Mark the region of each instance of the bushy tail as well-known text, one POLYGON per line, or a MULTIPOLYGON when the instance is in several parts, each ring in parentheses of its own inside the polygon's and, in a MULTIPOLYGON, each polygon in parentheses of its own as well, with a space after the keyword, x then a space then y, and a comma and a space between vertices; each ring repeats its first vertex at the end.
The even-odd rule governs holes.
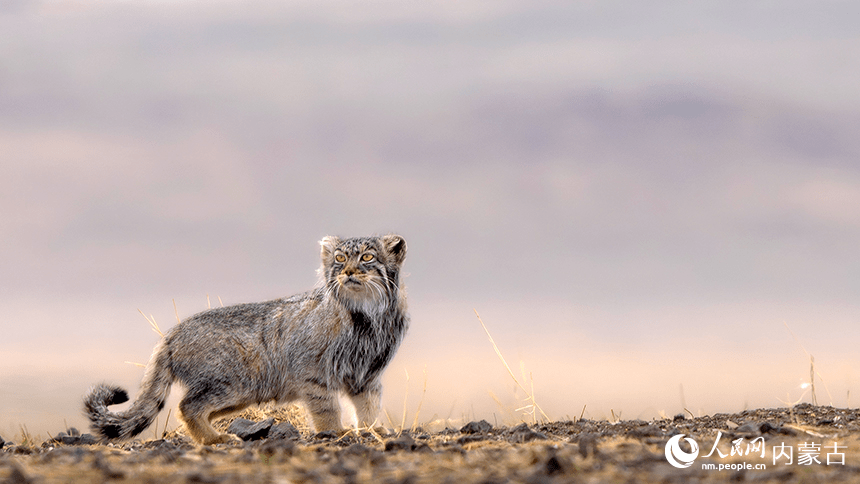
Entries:
POLYGON ((103 441, 128 439, 141 433, 148 427, 163 408, 174 379, 169 370, 162 352, 157 349, 147 368, 141 387, 140 395, 128 410, 116 413, 110 412, 107 406, 128 402, 128 393, 120 387, 102 384, 96 385, 84 399, 84 412, 91 422, 91 431, 103 441))

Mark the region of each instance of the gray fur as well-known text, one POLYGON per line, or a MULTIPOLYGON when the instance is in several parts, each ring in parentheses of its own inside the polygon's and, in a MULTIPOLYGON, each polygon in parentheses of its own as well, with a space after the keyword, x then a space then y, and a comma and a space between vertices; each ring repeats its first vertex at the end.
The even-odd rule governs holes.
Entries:
POLYGON ((400 270, 406 254, 406 241, 396 234, 380 237, 349 238, 325 237, 321 242, 320 286, 311 291, 289 298, 211 309, 189 317, 167 332, 154 351, 145 373, 138 398, 127 411, 112 413, 106 407, 128 400, 125 391, 117 387, 99 384, 85 397, 84 406, 93 431, 104 440, 127 439, 144 431, 163 407, 172 383, 179 381, 187 390, 179 405, 179 415, 191 437, 199 443, 208 444, 230 441, 232 436, 217 433, 210 424, 211 420, 237 412, 250 405, 268 402, 284 403, 299 399, 305 403, 317 431, 341 430, 338 392, 346 393, 356 406, 359 426, 372 426, 379 412, 381 393, 380 377, 399 345, 408 327, 406 297, 400 281, 400 270))

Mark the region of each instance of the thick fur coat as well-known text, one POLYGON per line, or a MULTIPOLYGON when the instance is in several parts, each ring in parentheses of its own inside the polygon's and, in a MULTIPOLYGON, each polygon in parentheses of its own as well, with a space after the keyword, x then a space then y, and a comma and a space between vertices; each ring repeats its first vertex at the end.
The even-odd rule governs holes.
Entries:
POLYGON ((302 399, 317 431, 341 430, 338 393, 347 394, 356 406, 359 426, 372 426, 379 412, 381 395, 380 377, 405 335, 409 323, 405 293, 401 284, 401 268, 406 255, 406 241, 397 235, 343 239, 326 236, 321 242, 320 286, 309 292, 283 299, 211 309, 189 317, 166 333, 155 349, 146 370, 137 399, 127 411, 113 413, 106 407, 129 400, 126 391, 116 386, 98 385, 85 397, 84 406, 93 431, 105 441, 132 438, 148 427, 163 408, 172 384, 179 381, 187 390, 179 405, 179 416, 193 440, 205 445, 233 440, 231 435, 217 433, 210 424, 212 420, 240 411, 250 405, 268 402, 283 403, 302 399))

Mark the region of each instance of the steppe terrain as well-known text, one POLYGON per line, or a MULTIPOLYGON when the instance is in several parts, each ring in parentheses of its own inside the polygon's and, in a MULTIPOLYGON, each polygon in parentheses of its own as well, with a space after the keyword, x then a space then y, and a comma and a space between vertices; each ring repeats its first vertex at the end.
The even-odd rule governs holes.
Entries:
MULTIPOLYGON (((692 418, 688 415, 649 421, 636 420, 598 421, 586 419, 496 427, 483 420, 433 432, 419 427, 401 432, 379 429, 351 432, 341 436, 331 433, 311 434, 292 410, 251 411, 241 415, 229 428, 244 438, 242 442, 205 447, 196 446, 179 429, 156 436, 152 427, 139 439, 118 444, 99 444, 88 434, 69 429, 43 441, 24 435, 19 442, 4 442, 0 454, 0 483, 152 483, 156 482, 219 483, 324 483, 331 482, 418 483, 441 482, 451 483, 656 482, 853 482, 860 479, 860 411, 800 404, 790 408, 764 409, 692 418), (681 434, 698 443, 698 456, 688 468, 675 468, 666 459, 666 445, 671 437, 681 434)), ((685 442, 680 448, 691 455, 694 450, 685 442)), ((221 421, 221 428, 227 429, 231 421, 221 421)))

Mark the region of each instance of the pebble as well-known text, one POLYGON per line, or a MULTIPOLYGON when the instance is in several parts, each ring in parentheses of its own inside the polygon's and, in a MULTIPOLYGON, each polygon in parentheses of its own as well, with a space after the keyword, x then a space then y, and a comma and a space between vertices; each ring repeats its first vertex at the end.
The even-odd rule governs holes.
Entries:
POLYGON ((492 425, 485 420, 478 421, 473 421, 468 423, 461 428, 460 432, 465 434, 486 433, 492 429, 492 425))
POLYGON ((548 438, 545 434, 531 430, 527 424, 523 423, 513 428, 510 441, 516 443, 522 443, 537 440, 545 440, 548 438))
POLYGON ((461 445, 464 445, 472 442, 476 442, 480 441, 485 440, 485 436, 480 434, 468 434, 462 436, 458 438, 456 442, 461 445))
POLYGON ((282 439, 295 440, 300 438, 300 432, 290 422, 283 422, 273 426, 268 433, 268 439, 282 439))
POLYGON ((329 431, 324 431, 316 433, 313 437, 316 440, 335 440, 339 437, 337 432, 332 430, 327 430, 329 431))
POLYGON ((735 429, 735 433, 742 433, 754 435, 760 435, 777 430, 774 426, 767 422, 755 422, 751 421, 743 424, 735 429))
POLYGON ((389 451, 404 450, 413 451, 417 444, 414 439, 408 433, 404 432, 399 438, 394 439, 390 439, 385 442, 385 446, 384 450, 389 451))
POLYGON ((260 422, 256 422, 243 418, 236 418, 228 427, 227 432, 235 435, 245 441, 258 440, 266 437, 274 424, 274 418, 269 418, 260 422))
POLYGON ((65 445, 93 445, 98 443, 96 438, 90 434, 82 434, 76 429, 73 427, 67 430, 67 432, 60 432, 52 438, 54 442, 61 443, 65 445))

